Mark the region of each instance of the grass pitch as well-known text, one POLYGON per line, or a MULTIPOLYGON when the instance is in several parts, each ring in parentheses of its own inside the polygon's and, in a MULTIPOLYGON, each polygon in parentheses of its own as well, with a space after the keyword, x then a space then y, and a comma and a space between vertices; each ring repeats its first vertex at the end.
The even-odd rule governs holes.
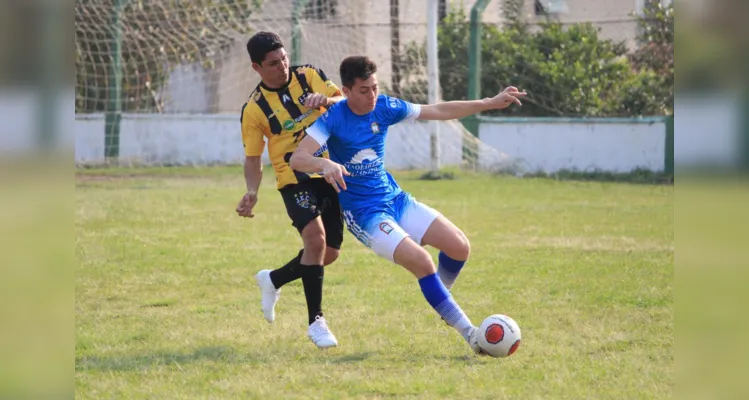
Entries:
POLYGON ((289 220, 268 168, 254 220, 240 219, 233 211, 244 189, 240 167, 193 169, 131 169, 79 170, 76 177, 76 399, 145 398, 155 399, 338 398, 606 399, 665 398, 673 397, 673 262, 673 186, 526 179, 461 173, 456 180, 421 181, 417 172, 395 174, 403 188, 444 214, 465 231, 472 244, 472 254, 452 293, 475 324, 492 313, 507 313, 519 322, 524 340, 517 353, 506 360, 476 357, 456 331, 446 326, 424 300, 415 279, 404 270, 374 255, 347 233, 339 261, 325 270, 324 313, 341 346, 320 352, 306 337, 306 311, 301 281, 284 286, 274 325, 263 320, 253 276, 258 269, 278 267, 294 256, 302 244, 289 220))

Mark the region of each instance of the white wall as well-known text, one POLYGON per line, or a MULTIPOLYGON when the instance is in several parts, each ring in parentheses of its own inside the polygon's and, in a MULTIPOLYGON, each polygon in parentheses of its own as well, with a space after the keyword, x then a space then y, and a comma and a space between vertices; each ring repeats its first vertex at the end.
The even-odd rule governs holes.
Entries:
MULTIPOLYGON (((238 114, 201 115, 197 114, 123 114, 120 130, 120 160, 125 163, 154 165, 232 163, 241 163, 244 156, 238 114)), ((386 147, 388 155, 386 162, 388 169, 424 169, 430 165, 429 131, 426 123, 399 124, 390 129, 386 147)), ((104 162, 104 116, 100 114, 76 116, 75 125, 76 164, 95 164, 104 162)), ((441 149, 443 165, 456 165, 462 161, 462 129, 454 123, 446 122, 441 125, 441 149)), ((269 163, 267 147, 263 157, 264 162, 269 163)))
POLYGON ((243 150, 240 129, 239 115, 130 115, 122 120, 120 135, 120 156, 125 159, 148 164, 199 164, 222 163, 240 163, 243 159, 243 150))
MULTIPOLYGON (((385 164, 387 168, 396 169, 429 169, 431 164, 430 124, 426 122, 416 122, 395 125, 389 129, 386 141, 386 154, 385 164)), ((440 160, 442 166, 454 166, 462 163, 462 144, 463 132, 462 125, 447 121, 440 123, 440 160)))
POLYGON ((729 95, 711 95, 699 94, 694 96, 682 95, 675 101, 675 132, 674 155, 676 167, 705 166, 736 166, 740 161, 740 111, 741 103, 737 96, 729 95))
MULTIPOLYGON (((41 123, 41 94, 36 88, 0 88, 0 155, 11 154, 24 154, 38 150, 41 123)), ((56 128, 55 147, 60 150, 70 150, 73 142, 73 118, 75 107, 75 96, 73 88, 64 88, 58 92, 54 107, 56 128)))
MULTIPOLYGON (((562 169, 574 169, 583 171, 598 170, 617 172, 628 172, 637 167, 659 171, 664 168, 665 124, 660 118, 638 122, 606 120, 583 122, 579 120, 509 120, 483 122, 480 126, 480 164, 486 169, 496 169, 513 165, 523 172, 553 172, 562 169)), ((152 165, 241 163, 243 159, 239 114, 200 115, 196 114, 124 114, 122 120, 120 134, 120 161, 126 163, 152 165)), ((386 145, 386 166, 391 169, 425 169, 430 167, 430 133, 428 123, 417 122, 397 125, 390 129, 386 145)), ((96 164, 104 161, 104 115, 77 116, 75 132, 76 164, 96 164)), ((462 164, 463 139, 472 137, 455 121, 440 123, 441 162, 444 167, 462 164)), ((269 163, 266 150, 263 160, 269 163)))
MULTIPOLYGON (((662 170, 665 145, 665 125, 657 118, 635 122, 628 120, 594 119, 583 122, 578 119, 506 119, 499 121, 488 119, 480 125, 481 164, 492 169, 514 161, 522 171, 553 171, 561 169, 628 171, 637 167, 662 170)), ((131 160, 157 164, 186 163, 224 163, 241 161, 242 155, 238 114, 203 115, 167 114, 126 115, 122 124, 122 156, 131 160)), ((674 157, 677 168, 692 166, 735 166, 740 159, 739 144, 740 102, 733 96, 722 94, 707 98, 703 95, 694 97, 680 96, 676 102, 674 157)), ((35 113, 38 102, 32 92, 0 92, 0 154, 32 149, 34 145, 35 113)), ((104 161, 104 117, 100 114, 73 116, 73 96, 64 96, 59 115, 62 135, 73 133, 77 163, 96 163, 104 161)), ((429 134, 426 123, 393 126, 387 145, 387 167, 395 169, 427 168, 429 164, 429 134)), ((464 134, 455 121, 441 124, 441 152, 444 166, 460 163, 464 134)))
POLYGON ((93 164, 103 161, 105 152, 105 142, 104 138, 105 126, 105 121, 104 114, 85 114, 83 115, 76 115, 75 124, 75 160, 76 164, 93 164))
POLYGON ((521 170, 525 172, 553 172, 563 169, 586 171, 600 170, 614 172, 628 172, 636 168, 643 168, 655 171, 662 171, 664 166, 665 136, 665 123, 654 119, 647 122, 632 122, 632 120, 593 120, 584 122, 580 120, 550 119, 507 119, 502 121, 497 120, 481 123, 479 129, 479 137, 481 141, 508 154, 515 159, 521 170))
MULTIPOLYGON (((123 114, 120 129, 120 161, 126 163, 152 165, 231 163, 241 163, 244 155, 241 137, 239 115, 220 114, 123 114)), ((76 128, 75 155, 77 164, 96 164, 104 161, 104 114, 76 116, 75 124, 76 128)), ((263 157, 268 162, 267 150, 263 157)))

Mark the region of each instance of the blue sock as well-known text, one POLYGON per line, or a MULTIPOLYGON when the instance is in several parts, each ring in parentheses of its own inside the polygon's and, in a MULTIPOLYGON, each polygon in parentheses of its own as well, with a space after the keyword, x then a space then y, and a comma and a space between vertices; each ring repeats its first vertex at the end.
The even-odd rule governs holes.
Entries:
POLYGON ((429 303, 449 325, 455 328, 467 340, 471 329, 473 325, 463 311, 450 294, 445 286, 435 273, 419 279, 419 282, 423 295, 429 303))
POLYGON ((466 261, 459 261, 451 258, 443 252, 440 252, 438 257, 439 263, 438 270, 438 274, 441 280, 447 288, 449 290, 450 290, 458 276, 466 261))

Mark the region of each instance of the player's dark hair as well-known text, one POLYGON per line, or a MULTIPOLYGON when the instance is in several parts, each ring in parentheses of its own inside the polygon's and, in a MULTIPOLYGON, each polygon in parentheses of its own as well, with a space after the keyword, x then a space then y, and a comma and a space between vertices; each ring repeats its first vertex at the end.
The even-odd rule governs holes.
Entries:
POLYGON ((251 60, 253 63, 262 64, 262 62, 268 53, 285 47, 280 36, 273 32, 261 31, 253 35, 248 41, 246 47, 251 60))
POLYGON ((356 79, 366 80, 373 74, 377 72, 377 64, 366 56, 348 56, 341 62, 339 71, 342 84, 350 89, 351 89, 354 84, 356 79))

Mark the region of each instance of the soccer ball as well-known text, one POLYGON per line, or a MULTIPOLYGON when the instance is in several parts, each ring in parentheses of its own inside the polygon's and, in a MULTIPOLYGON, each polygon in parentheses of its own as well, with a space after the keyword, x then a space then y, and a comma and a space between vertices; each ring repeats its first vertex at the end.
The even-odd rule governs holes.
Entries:
POLYGON ((513 354, 519 346, 521 341, 521 332, 517 323, 511 318, 505 315, 499 314, 495 314, 486 318, 479 327, 479 332, 478 343, 481 350, 492 357, 499 358, 507 357, 513 354))

